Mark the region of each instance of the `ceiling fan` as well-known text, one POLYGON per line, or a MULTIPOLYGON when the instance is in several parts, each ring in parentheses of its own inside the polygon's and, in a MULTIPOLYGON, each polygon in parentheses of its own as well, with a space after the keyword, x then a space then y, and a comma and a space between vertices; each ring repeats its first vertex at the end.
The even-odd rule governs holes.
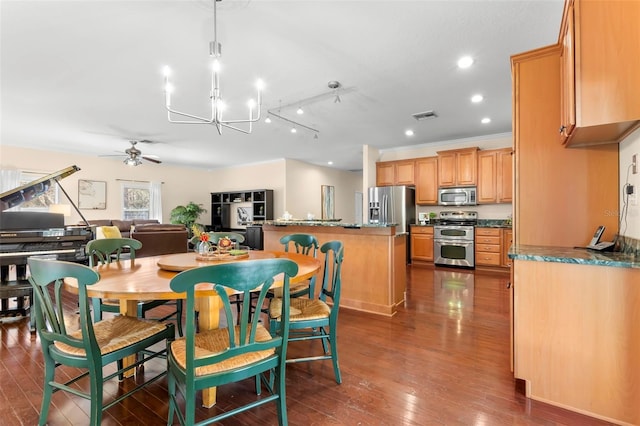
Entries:
MULTIPOLYGON (((125 150, 124 153, 128 156, 122 161, 126 164, 132 166, 137 166, 141 164, 143 159, 154 163, 159 164, 163 162, 159 160, 150 156, 143 156, 141 151, 136 147, 137 143, 153 143, 152 141, 146 140, 139 140, 141 141, 134 140, 130 140, 131 147, 125 150)), ((106 156, 112 156, 111 154, 106 156)))

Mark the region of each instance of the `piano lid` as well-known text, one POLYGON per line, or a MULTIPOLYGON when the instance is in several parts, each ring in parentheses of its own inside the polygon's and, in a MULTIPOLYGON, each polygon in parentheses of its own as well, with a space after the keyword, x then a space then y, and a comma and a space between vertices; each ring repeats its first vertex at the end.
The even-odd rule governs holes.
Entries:
POLYGON ((17 188, 4 192, 0 196, 0 211, 4 211, 8 209, 19 205, 43 194, 54 184, 54 181, 58 181, 80 170, 77 166, 73 165, 30 182, 17 188))

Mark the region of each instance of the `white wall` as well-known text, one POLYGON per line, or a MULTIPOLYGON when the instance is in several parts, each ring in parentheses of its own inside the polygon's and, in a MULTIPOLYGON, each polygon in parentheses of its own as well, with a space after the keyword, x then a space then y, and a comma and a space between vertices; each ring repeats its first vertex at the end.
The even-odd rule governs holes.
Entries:
POLYGON ((335 218, 341 218, 343 223, 352 223, 356 221, 354 215, 355 211, 354 194, 362 189, 362 173, 338 170, 327 167, 317 166, 295 160, 287 159, 286 164, 286 187, 284 203, 280 205, 281 209, 275 212, 276 217, 280 217, 285 210, 292 214, 294 218, 306 219, 308 213, 312 213, 316 219, 321 219, 321 185, 334 186, 335 192, 335 218))
POLYGON ((436 156, 438 151, 471 147, 478 147, 482 150, 504 148, 513 146, 511 133, 498 134, 480 137, 461 139, 415 145, 392 149, 384 150, 380 150, 379 158, 375 161, 391 161, 423 157, 436 156))
POLYGON ((619 168, 620 172, 619 184, 620 204, 620 212, 624 212, 624 202, 625 196, 622 191, 626 182, 634 186, 634 193, 636 201, 635 205, 631 202, 629 203, 626 218, 626 226, 624 217, 622 218, 620 231, 622 235, 640 240, 640 194, 638 194, 640 187, 640 128, 626 138, 620 144, 619 160, 620 162, 619 168), (637 154, 638 170, 638 174, 633 174, 630 168, 632 161, 632 155, 637 154))

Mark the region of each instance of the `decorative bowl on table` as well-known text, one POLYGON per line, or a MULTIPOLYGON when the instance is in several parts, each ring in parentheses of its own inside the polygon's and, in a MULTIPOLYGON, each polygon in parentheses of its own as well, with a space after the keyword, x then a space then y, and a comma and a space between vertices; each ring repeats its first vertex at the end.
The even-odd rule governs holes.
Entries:
POLYGON ((228 237, 223 237, 218 240, 217 244, 217 248, 219 253, 225 253, 234 248, 235 248, 235 243, 228 237))

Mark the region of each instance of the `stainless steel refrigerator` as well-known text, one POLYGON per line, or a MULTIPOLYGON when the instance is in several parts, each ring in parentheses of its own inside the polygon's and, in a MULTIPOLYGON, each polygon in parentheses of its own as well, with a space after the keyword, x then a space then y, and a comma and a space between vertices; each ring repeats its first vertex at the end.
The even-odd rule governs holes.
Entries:
POLYGON ((409 237, 410 225, 415 223, 416 206, 415 205, 415 190, 413 187, 401 186, 389 186, 385 187, 373 187, 369 188, 368 201, 368 220, 369 224, 376 224, 383 225, 396 224, 396 235, 402 234, 406 234, 407 244, 407 263, 410 263, 410 239, 409 237))

